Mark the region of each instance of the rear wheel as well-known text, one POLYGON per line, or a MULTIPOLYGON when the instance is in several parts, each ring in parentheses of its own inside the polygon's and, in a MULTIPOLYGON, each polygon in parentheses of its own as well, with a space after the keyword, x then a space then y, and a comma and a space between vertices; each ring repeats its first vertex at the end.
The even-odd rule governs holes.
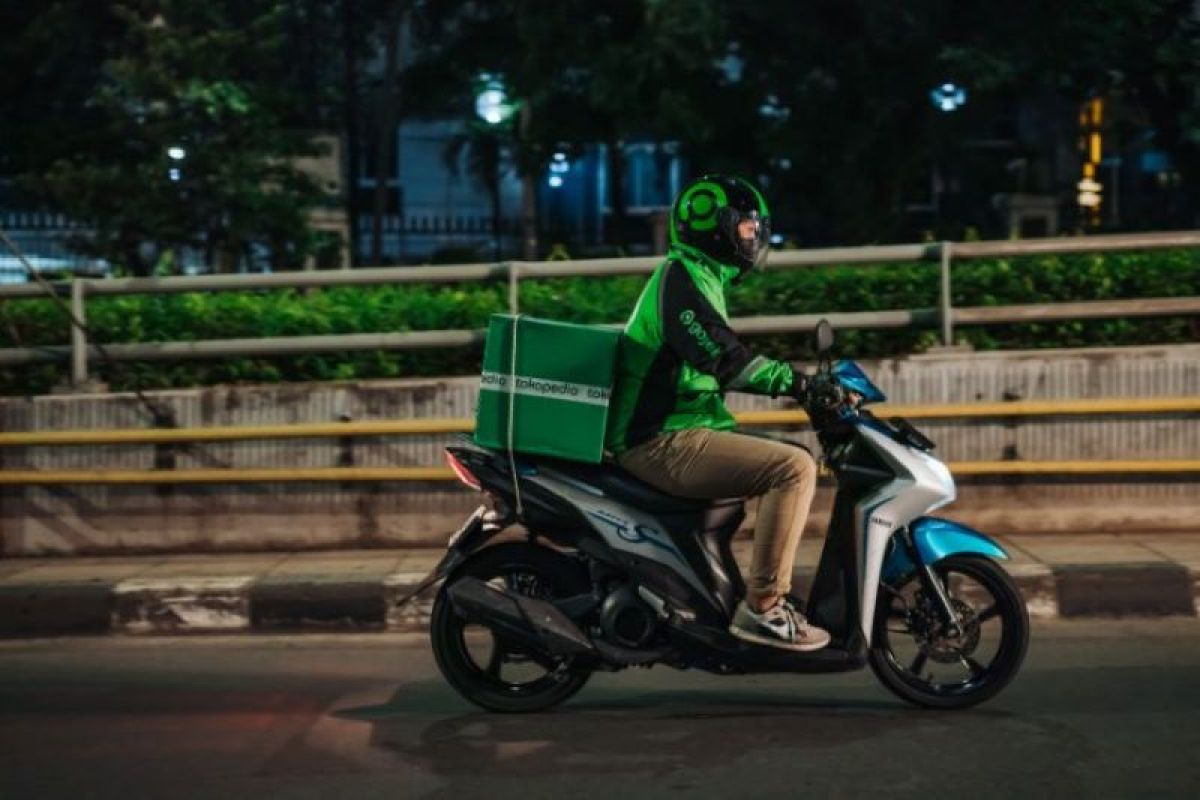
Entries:
POLYGON ((957 632, 945 625, 939 603, 916 574, 900 586, 880 586, 873 641, 868 655, 872 669, 887 688, 905 700, 920 706, 949 709, 969 707, 992 697, 1013 679, 1021 666, 1028 647, 1029 627, 1026 605, 1008 574, 996 563, 980 556, 954 555, 935 564, 933 570, 945 588, 960 624, 957 632))
POLYGON ((573 657, 550 658, 532 655, 483 626, 471 623, 458 615, 447 595, 447 588, 457 579, 470 576, 510 591, 545 600, 587 593, 591 587, 585 568, 575 560, 544 547, 522 543, 512 543, 486 548, 470 558, 448 579, 435 600, 431 622, 431 641, 436 662, 445 679, 466 699, 488 710, 513 713, 539 711, 563 702, 581 689, 590 677, 591 670, 575 666, 573 657))

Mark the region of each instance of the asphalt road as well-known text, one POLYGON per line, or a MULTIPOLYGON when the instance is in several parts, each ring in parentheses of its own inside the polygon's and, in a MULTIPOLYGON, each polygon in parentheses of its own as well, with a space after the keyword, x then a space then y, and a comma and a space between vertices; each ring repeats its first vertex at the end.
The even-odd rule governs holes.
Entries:
POLYGON ((799 797, 1174 797, 1200 797, 1200 620, 1176 618, 1156 621, 1058 622, 1038 624, 1024 672, 1003 694, 976 710, 949 713, 912 710, 887 694, 868 672, 834 676, 769 676, 724 678, 659 668, 598 676, 578 697, 554 713, 532 716, 495 716, 473 710, 441 681, 422 635, 353 635, 146 639, 114 638, 0 642, 0 798, 59 797, 486 798, 799 797))

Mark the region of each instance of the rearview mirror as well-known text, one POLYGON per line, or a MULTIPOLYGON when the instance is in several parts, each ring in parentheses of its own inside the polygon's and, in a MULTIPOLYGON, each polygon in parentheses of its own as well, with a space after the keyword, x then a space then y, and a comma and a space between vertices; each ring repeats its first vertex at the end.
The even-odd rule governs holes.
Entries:
POLYGON ((834 334, 832 326, 826 319, 821 319, 816 326, 817 350, 819 354, 823 354, 829 351, 832 347, 834 343, 834 334))

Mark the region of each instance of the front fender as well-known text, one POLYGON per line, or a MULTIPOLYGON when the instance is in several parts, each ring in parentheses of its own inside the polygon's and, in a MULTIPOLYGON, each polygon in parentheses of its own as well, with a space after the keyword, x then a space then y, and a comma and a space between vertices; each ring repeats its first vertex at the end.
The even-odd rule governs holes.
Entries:
MULTIPOLYGON (((920 517, 908 527, 917 557, 924 565, 931 565, 951 555, 960 554, 976 554, 997 559, 1008 559, 1008 555, 1003 548, 988 536, 964 525, 949 520, 930 517, 920 517)), ((885 582, 890 583, 915 571, 916 566, 908 549, 900 539, 893 537, 890 549, 883 566, 881 577, 885 582)))

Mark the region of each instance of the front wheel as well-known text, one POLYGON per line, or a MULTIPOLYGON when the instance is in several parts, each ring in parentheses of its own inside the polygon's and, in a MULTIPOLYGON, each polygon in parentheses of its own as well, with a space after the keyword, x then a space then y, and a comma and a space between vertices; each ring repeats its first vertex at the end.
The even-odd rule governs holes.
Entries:
POLYGON ((960 624, 957 632, 945 624, 941 606, 917 574, 897 586, 881 585, 869 661, 874 673, 889 690, 908 702, 925 707, 946 709, 965 708, 987 700, 1004 688, 1017 674, 1027 651, 1029 636, 1028 614, 1022 598, 1009 575, 996 563, 978 555, 953 555, 934 564, 933 571, 945 589, 960 624))

